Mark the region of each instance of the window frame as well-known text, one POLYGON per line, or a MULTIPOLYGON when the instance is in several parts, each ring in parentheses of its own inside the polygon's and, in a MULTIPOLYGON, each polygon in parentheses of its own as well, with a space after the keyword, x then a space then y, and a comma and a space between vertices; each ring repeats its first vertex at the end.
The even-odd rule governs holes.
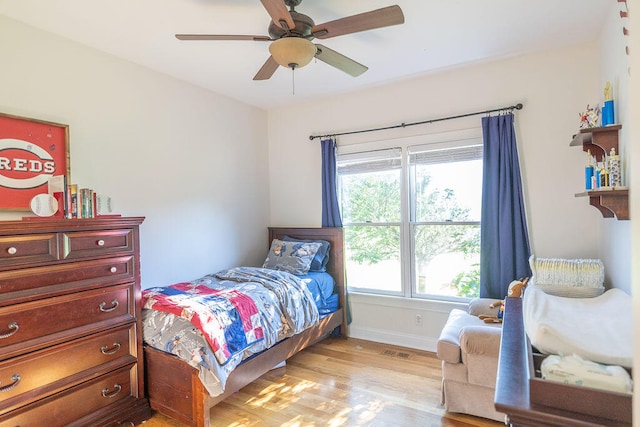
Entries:
MULTIPOLYGON (((415 263, 415 226, 438 224, 451 226, 451 222, 415 222, 415 184, 410 177, 409 147, 424 147, 430 150, 444 149, 469 144, 460 144, 464 141, 474 141, 475 145, 483 143, 481 127, 474 128, 377 141, 372 141, 346 145, 338 144, 337 152, 338 160, 342 156, 357 156, 361 154, 388 149, 399 148, 401 152, 400 195, 401 219, 400 223, 348 223, 343 220, 343 226, 365 226, 400 225, 400 252, 401 292, 396 292, 350 286, 349 291, 354 293, 371 294, 382 296, 400 297, 423 300, 439 300, 451 302, 464 302, 470 299, 466 297, 454 297, 445 295, 417 293, 417 269, 415 263)), ((455 222, 455 225, 479 225, 480 221, 455 222)))
MULTIPOLYGON (((399 221, 377 222, 346 222, 343 217, 343 227, 360 227, 365 226, 369 227, 386 226, 396 226, 400 228, 400 291, 386 290, 381 290, 373 288, 359 287, 350 287, 355 292, 400 297, 408 297, 406 287, 406 270, 404 256, 407 253, 403 247, 406 241, 404 227, 404 216, 407 208, 406 204, 407 194, 406 184, 407 180, 405 163, 404 148, 397 146, 386 147, 352 152, 338 155, 344 158, 354 157, 363 159, 376 157, 376 153, 380 154, 384 151, 398 150, 400 163, 400 214, 399 221)), ((340 180, 338 177, 338 185, 340 185, 340 180)), ((339 188, 338 194, 342 193, 339 188)))
MULTIPOLYGON (((417 215, 416 185, 414 165, 425 164, 425 162, 415 162, 410 159, 412 155, 423 154, 430 152, 437 153, 433 156, 438 158, 438 154, 446 150, 460 148, 463 153, 450 161, 451 163, 464 161, 463 157, 468 156, 468 160, 482 159, 482 148, 483 142, 481 137, 470 137, 444 142, 439 142, 431 144, 413 145, 407 145, 405 156, 407 160, 407 173, 409 181, 409 216, 408 220, 410 245, 410 268, 411 278, 410 287, 412 298, 440 299, 450 301, 461 301, 470 299, 465 297, 454 297, 440 294, 424 293, 418 292, 419 285, 418 280, 418 266, 416 260, 416 229, 421 226, 475 226, 479 227, 481 223, 480 219, 463 221, 449 220, 418 220, 417 215)), ((447 161, 433 162, 433 164, 443 164, 447 161)))

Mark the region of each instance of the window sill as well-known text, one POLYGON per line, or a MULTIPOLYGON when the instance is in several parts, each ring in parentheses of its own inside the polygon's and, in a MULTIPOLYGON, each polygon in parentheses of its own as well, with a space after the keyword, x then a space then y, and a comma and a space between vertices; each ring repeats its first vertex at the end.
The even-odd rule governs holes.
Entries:
POLYGON ((435 312, 448 313, 455 308, 467 310, 468 302, 458 302, 443 300, 411 298, 364 293, 349 291, 349 300, 354 303, 361 303, 369 305, 376 305, 380 306, 402 308, 416 310, 425 310, 435 312))

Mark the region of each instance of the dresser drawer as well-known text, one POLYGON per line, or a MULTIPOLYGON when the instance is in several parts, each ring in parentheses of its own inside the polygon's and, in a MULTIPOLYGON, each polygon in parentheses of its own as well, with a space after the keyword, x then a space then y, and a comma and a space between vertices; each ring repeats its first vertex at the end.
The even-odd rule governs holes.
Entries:
POLYGON ((97 331, 119 324, 135 321, 135 304, 134 283, 88 291, 9 306, 0 309, 0 361, 47 345, 57 344, 65 340, 79 335, 97 331))
POLYGON ((59 258, 58 245, 58 233, 48 233, 46 234, 16 235, 10 236, 0 236, 0 267, 11 266, 17 266, 29 263, 36 263, 41 262, 54 261, 59 258))
POLYGON ((131 368, 123 368, 40 401, 0 416, 0 426, 41 427, 63 427, 96 425, 95 419, 99 416, 108 417, 111 407, 116 408, 126 400, 131 400, 136 397, 132 390, 132 385, 135 381, 135 366, 131 368))
POLYGON ((0 363, 0 413, 3 413, 57 392, 62 387, 68 387, 98 374, 108 372, 119 367, 136 363, 136 335, 135 324, 130 326, 108 331, 7 360, 0 363))
POLYGON ((0 306, 10 303, 24 302, 24 300, 32 300, 33 296, 64 291, 68 292, 84 289, 88 286, 133 281, 135 277, 135 260, 133 255, 88 261, 84 261, 41 267, 27 268, 16 270, 0 272, 0 306))
POLYGON ((119 252, 133 252, 134 248, 134 234, 133 229, 118 229, 114 230, 98 230, 70 232, 62 233, 63 251, 62 259, 74 259, 86 257, 90 257, 119 252))

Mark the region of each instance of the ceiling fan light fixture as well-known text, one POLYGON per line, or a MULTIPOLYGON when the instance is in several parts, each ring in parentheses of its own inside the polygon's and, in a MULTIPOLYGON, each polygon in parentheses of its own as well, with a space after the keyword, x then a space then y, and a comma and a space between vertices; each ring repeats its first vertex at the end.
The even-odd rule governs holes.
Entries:
POLYGON ((276 62, 281 66, 294 69, 306 66, 313 58, 316 54, 316 46, 310 41, 304 38, 296 37, 284 37, 272 42, 269 47, 269 51, 276 62))

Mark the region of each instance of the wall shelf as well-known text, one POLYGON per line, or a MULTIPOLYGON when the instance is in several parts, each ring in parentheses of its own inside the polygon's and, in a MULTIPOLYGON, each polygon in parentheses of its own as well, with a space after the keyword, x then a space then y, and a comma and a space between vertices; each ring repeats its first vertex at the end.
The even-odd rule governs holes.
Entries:
POLYGON ((619 220, 629 220, 628 197, 628 189, 616 188, 615 189, 605 190, 594 190, 576 194, 576 197, 589 197, 589 201, 590 205, 595 207, 602 213, 603 217, 608 218, 615 217, 619 220))
MULTIPOLYGON (((605 157, 614 147, 617 154, 619 153, 618 140, 618 132, 622 126, 620 125, 614 125, 610 126, 582 129, 574 136, 569 146, 582 146, 584 152, 590 151, 596 158, 598 162, 603 161, 605 157)), ((605 189, 591 190, 576 194, 576 197, 589 197, 589 203, 600 211, 605 218, 615 217, 619 220, 629 220, 628 195, 628 188, 622 187, 605 189)))
POLYGON ((617 153, 619 153, 618 146, 618 132, 622 126, 620 125, 613 125, 611 126, 581 129, 578 134, 574 135, 572 140, 569 146, 582 146, 584 152, 590 150, 593 155, 596 156, 597 161, 602 161, 606 152, 607 155, 613 147, 615 148, 617 153))

